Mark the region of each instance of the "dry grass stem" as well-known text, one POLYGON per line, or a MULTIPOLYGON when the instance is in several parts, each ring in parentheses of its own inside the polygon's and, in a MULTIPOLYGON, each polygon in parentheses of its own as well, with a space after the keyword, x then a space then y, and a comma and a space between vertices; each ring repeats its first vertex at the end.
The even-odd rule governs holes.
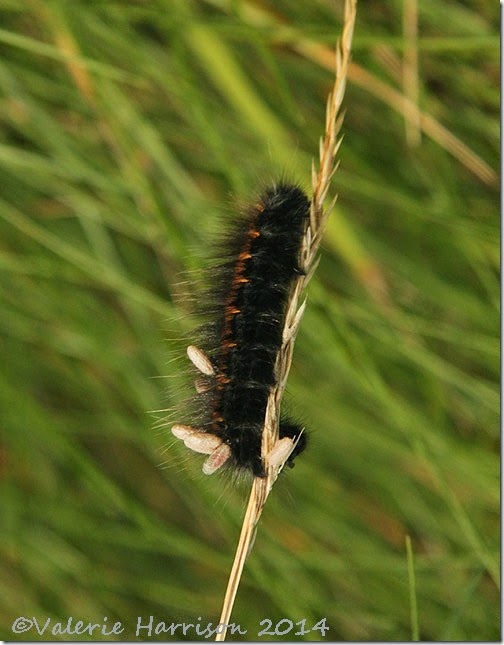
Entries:
MULTIPOLYGON (((298 306, 301 295, 312 276, 317 264, 317 256, 326 220, 334 204, 334 199, 325 210, 324 205, 332 177, 337 168, 336 157, 341 141, 338 137, 342 122, 340 111, 344 95, 350 61, 351 47, 356 14, 356 0, 346 0, 343 32, 336 48, 336 73, 334 86, 327 103, 325 133, 320 143, 318 172, 313 166, 312 173, 313 196, 311 204, 310 219, 301 248, 300 264, 305 274, 298 277, 293 285, 289 296, 283 332, 283 342, 276 361, 277 384, 270 393, 266 411, 262 448, 263 459, 267 464, 267 457, 278 439, 278 428, 281 401, 291 364, 295 340, 306 302, 298 306)), ((227 588, 219 623, 224 626, 221 633, 216 636, 216 641, 226 640, 226 626, 230 621, 231 614, 246 558, 250 549, 256 526, 273 485, 282 469, 283 465, 267 467, 267 477, 254 479, 250 496, 227 588)))
POLYGON ((418 58, 418 0, 405 0, 403 6, 403 31, 405 47, 404 48, 404 59, 402 68, 403 72, 403 88, 404 94, 411 104, 416 106, 416 115, 413 111, 411 118, 405 118, 405 124, 406 140, 409 146, 414 147, 418 146, 421 141, 421 137, 420 116, 418 107, 419 89, 418 58))

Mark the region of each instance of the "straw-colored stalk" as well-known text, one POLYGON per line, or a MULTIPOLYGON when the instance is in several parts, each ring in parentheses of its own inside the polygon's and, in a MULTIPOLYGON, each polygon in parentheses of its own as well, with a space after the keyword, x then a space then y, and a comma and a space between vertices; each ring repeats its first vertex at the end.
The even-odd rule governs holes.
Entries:
MULTIPOLYGON (((264 462, 278 439, 278 428, 281 401, 291 364, 295 340, 306 302, 299 305, 300 298, 317 265, 317 255, 327 218, 333 207, 335 200, 324 210, 324 204, 332 178, 337 168, 336 156, 341 142, 339 135, 342 121, 341 108, 346 85, 356 13, 356 0, 346 0, 344 24, 342 35, 336 46, 336 70, 334 86, 327 103, 325 133, 320 142, 318 172, 314 163, 312 169, 312 182, 313 194, 311 203, 310 220, 302 244, 299 263, 305 274, 298 276, 293 285, 289 296, 283 332, 283 342, 276 361, 277 384, 270 393, 266 411, 262 447, 262 454, 264 462)), ((221 631, 216 635, 216 641, 225 641, 226 633, 246 558, 249 553, 257 524, 271 489, 282 467, 268 466, 267 477, 254 479, 230 576, 219 622, 221 631)))

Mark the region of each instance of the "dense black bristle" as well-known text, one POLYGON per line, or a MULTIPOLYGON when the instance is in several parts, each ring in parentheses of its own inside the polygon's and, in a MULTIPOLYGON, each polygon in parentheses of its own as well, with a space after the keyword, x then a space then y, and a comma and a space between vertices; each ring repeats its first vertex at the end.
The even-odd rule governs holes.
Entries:
MULTIPOLYGON (((276 382, 275 363, 280 346, 287 299, 292 281, 299 272, 299 255, 301 242, 309 217, 309 201, 301 189, 293 185, 279 184, 267 190, 238 225, 235 234, 229 238, 224 254, 233 259, 222 261, 214 276, 217 286, 211 290, 210 298, 215 317, 214 324, 205 328, 205 338, 202 347, 210 356, 215 369, 215 375, 207 393, 200 399, 204 417, 201 429, 219 437, 230 447, 233 460, 238 467, 250 470, 256 476, 265 476, 265 470, 261 455, 262 431, 269 392, 276 382)), ((280 438, 289 437, 298 442, 288 461, 291 466, 294 457, 302 451, 306 443, 305 433, 289 420, 280 423, 280 438)))
POLYGON ((296 456, 303 452, 307 444, 307 435, 302 427, 288 419, 282 418, 279 427, 279 435, 280 439, 287 437, 291 438, 295 442, 295 446, 287 461, 288 466, 293 467, 296 456))

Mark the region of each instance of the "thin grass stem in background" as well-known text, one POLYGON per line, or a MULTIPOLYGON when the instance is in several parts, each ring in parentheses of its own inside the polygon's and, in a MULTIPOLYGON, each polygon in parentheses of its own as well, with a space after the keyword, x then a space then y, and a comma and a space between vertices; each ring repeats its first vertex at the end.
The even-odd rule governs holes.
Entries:
POLYGON ((420 640, 419 631, 418 609, 417 604, 416 584, 413 552, 410 535, 407 535, 405 539, 406 546, 408 573, 409 591, 411 622, 411 639, 416 642, 420 640))

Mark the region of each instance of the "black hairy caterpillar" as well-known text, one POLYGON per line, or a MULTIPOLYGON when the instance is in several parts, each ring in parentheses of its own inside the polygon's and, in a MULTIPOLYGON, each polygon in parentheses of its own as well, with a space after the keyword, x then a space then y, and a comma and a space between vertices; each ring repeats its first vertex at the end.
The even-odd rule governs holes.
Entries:
MULTIPOLYGON (((189 358, 202 375, 195 382, 201 419, 198 427, 178 424, 172 428, 172 433, 193 450, 209 455, 203 467, 205 474, 211 474, 228 461, 258 477, 265 477, 266 471, 261 455, 262 435, 268 397, 272 387, 276 384, 275 363, 282 341, 282 331, 289 291, 296 274, 302 273, 298 265, 301 242, 309 220, 310 204, 302 190, 295 186, 282 183, 267 189, 238 225, 226 248, 229 259, 217 267, 214 278, 218 286, 210 291, 214 322, 204 327, 205 351, 193 346, 188 347, 189 358)), ((306 447, 306 435, 300 426, 286 418, 280 418, 279 439, 268 459, 269 463, 293 465, 293 460, 306 447)))

